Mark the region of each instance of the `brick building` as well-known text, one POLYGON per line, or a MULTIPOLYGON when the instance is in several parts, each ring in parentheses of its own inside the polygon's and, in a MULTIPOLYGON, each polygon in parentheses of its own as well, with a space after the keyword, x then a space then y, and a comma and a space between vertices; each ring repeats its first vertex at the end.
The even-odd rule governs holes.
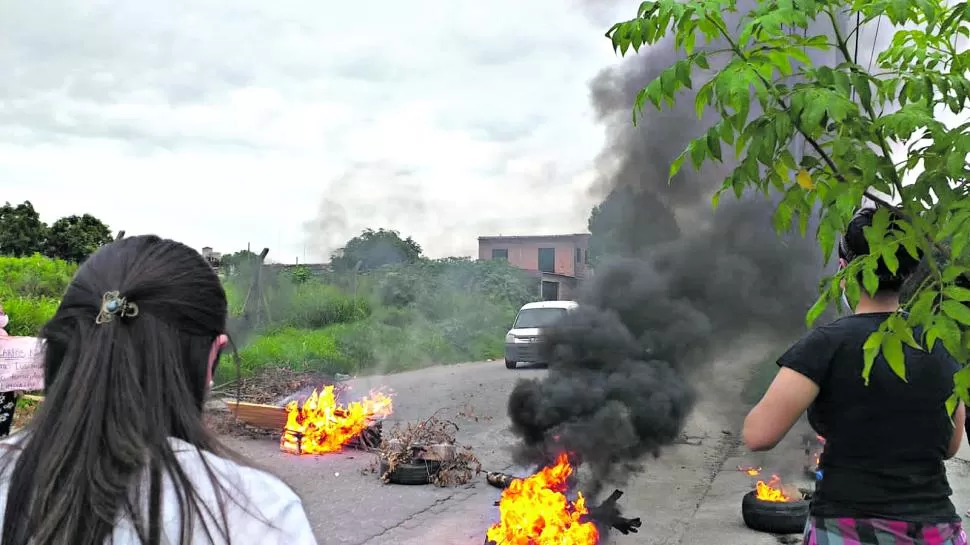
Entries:
POLYGON ((540 236, 493 236, 479 237, 479 260, 503 260, 515 267, 528 271, 538 279, 537 296, 542 300, 568 300, 572 299, 579 282, 590 274, 588 254, 589 233, 540 236))

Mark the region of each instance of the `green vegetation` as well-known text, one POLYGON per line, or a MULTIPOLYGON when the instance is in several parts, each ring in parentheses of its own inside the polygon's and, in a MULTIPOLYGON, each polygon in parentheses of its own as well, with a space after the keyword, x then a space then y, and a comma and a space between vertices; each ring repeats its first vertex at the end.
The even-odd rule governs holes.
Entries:
MULTIPOLYGON (((362 270, 330 272, 321 278, 314 277, 308 267, 263 267, 258 302, 250 302, 250 313, 259 312, 258 328, 246 334, 239 349, 244 374, 266 366, 281 366, 324 373, 392 372, 432 364, 498 358, 502 355, 504 335, 520 306, 535 297, 535 281, 527 274, 504 263, 453 258, 433 260, 402 254, 401 260, 362 270)), ((11 320, 8 332, 15 335, 35 335, 43 323, 52 316, 77 265, 36 255, 29 257, 0 257, 0 301, 11 320)), ((256 256, 240 252, 234 255, 232 267, 222 266, 231 319, 237 321, 244 315, 247 296, 252 291, 256 256)), ((233 380, 236 366, 226 361, 218 370, 217 382, 233 380)), ((385 252, 387 236, 378 237, 380 252, 385 252)))
MULTIPOLYGON (((907 380, 902 345, 918 348, 941 342, 959 361, 970 362, 970 290, 965 283, 970 267, 970 191, 967 157, 970 150, 970 124, 959 119, 970 101, 970 53, 960 42, 970 33, 970 10, 965 2, 879 0, 866 2, 842 0, 757 0, 750 9, 741 9, 734 0, 649 0, 641 3, 633 19, 614 25, 606 35, 623 55, 671 38, 657 47, 675 47, 683 55, 640 92, 633 107, 635 119, 643 107, 664 108, 689 94, 699 117, 709 113, 713 123, 669 166, 672 179, 686 162, 696 169, 708 162, 728 162, 733 168, 713 202, 725 192, 739 196, 752 191, 781 194, 775 217, 775 229, 786 232, 796 225, 804 235, 814 215, 817 222, 816 238, 824 254, 831 257, 837 237, 865 196, 884 205, 897 205, 903 219, 892 223, 885 207, 875 214, 872 227, 865 231, 871 253, 827 280, 807 318, 810 324, 839 299, 843 280, 849 300, 857 300, 863 288, 872 295, 879 284, 875 271, 881 261, 892 272, 898 267, 896 253, 901 247, 912 256, 928 255, 926 272, 901 313, 893 314, 865 344, 866 364, 862 374, 866 380, 879 352, 901 380, 907 380), (891 37, 884 51, 859 58, 861 25, 886 26, 891 37), (821 52, 836 60, 826 65, 812 61, 808 51, 821 52), (799 138, 809 145, 801 158, 793 156, 793 143, 799 138), (913 338, 915 326, 922 326, 925 338, 913 338)), ((970 403, 970 365, 956 375, 956 393, 947 403, 952 410, 958 397, 970 403)))
MULTIPOLYGON (((270 364, 330 373, 393 372, 431 364, 459 362, 501 357, 505 333, 520 306, 534 297, 534 281, 526 274, 503 263, 449 258, 388 265, 363 273, 330 273, 324 278, 307 278, 298 266, 263 279, 264 306, 268 319, 257 335, 240 352, 244 374, 270 364)), ((251 275, 232 276, 227 283, 231 312, 237 317, 242 314, 251 275)), ((222 365, 218 379, 232 379, 233 365, 222 365)))
POLYGON ((35 255, 31 257, 16 258, 0 256, 0 301, 6 314, 11 317, 7 332, 12 335, 34 336, 39 329, 56 311, 61 297, 76 269, 76 265, 60 260, 35 255))

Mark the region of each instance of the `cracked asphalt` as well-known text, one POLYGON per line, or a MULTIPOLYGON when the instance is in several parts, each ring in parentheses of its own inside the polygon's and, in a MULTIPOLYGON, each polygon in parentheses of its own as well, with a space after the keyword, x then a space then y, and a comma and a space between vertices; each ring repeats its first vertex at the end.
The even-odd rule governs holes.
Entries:
MULTIPOLYGON (((466 486, 454 488, 386 485, 367 469, 375 465, 374 455, 355 451, 322 456, 294 456, 281 453, 276 442, 267 440, 225 439, 229 445, 287 481, 301 496, 320 545, 482 545, 486 529, 496 520, 499 492, 485 483, 484 474, 466 486)), ((638 536, 616 536, 610 543, 679 544, 727 454, 736 446, 736 415, 724 409, 723 396, 738 399, 748 366, 727 366, 718 372, 717 391, 699 403, 685 430, 685 441, 667 448, 661 457, 647 461, 646 470, 621 487, 625 493, 620 503, 626 515, 642 517, 644 523, 638 536)), ((357 390, 365 391, 380 385, 394 389, 394 415, 385 422, 385 430, 397 423, 425 419, 435 412, 459 425, 458 441, 473 447, 485 471, 512 470, 507 449, 514 437, 507 431, 506 400, 517 379, 543 376, 545 370, 525 368, 509 371, 501 361, 435 367, 394 375, 364 378, 351 382, 357 390)))

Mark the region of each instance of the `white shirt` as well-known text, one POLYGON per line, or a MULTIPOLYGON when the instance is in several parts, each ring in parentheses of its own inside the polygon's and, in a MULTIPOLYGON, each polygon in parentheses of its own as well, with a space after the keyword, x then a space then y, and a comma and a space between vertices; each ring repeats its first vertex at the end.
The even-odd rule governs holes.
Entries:
MULTIPOLYGON (((232 545, 317 545, 300 498, 278 478, 262 471, 240 465, 204 451, 202 455, 234 501, 227 501, 226 512, 232 545)), ((205 504, 219 517, 217 496, 197 450, 189 444, 177 439, 170 439, 172 447, 181 466, 205 504)), ((162 513, 164 532, 162 544, 177 545, 181 526, 179 509, 171 479, 163 478, 162 513)), ((219 532, 220 526, 207 519, 208 526, 215 542, 209 539, 201 523, 193 524, 192 545, 226 545, 219 532)), ((138 537, 130 520, 122 518, 116 526, 109 543, 116 545, 140 544, 138 537)), ((0 518, 5 511, 9 474, 0 477, 0 518)), ((21 438, 20 433, 0 441, 0 453, 14 455, 16 450, 2 448, 21 438)), ((12 460, 6 465, 8 473, 13 466, 12 460)))

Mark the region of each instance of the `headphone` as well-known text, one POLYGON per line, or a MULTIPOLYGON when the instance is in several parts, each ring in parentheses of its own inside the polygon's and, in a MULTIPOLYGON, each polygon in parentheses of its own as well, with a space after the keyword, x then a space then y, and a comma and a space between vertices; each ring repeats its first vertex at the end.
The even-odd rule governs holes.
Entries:
POLYGON ((855 252, 850 249, 848 243, 846 236, 848 231, 848 225, 850 225, 860 218, 868 218, 870 223, 876 211, 875 206, 865 205, 858 209, 847 225, 846 231, 839 239, 838 249, 839 251, 839 257, 849 263, 858 256, 855 252))

